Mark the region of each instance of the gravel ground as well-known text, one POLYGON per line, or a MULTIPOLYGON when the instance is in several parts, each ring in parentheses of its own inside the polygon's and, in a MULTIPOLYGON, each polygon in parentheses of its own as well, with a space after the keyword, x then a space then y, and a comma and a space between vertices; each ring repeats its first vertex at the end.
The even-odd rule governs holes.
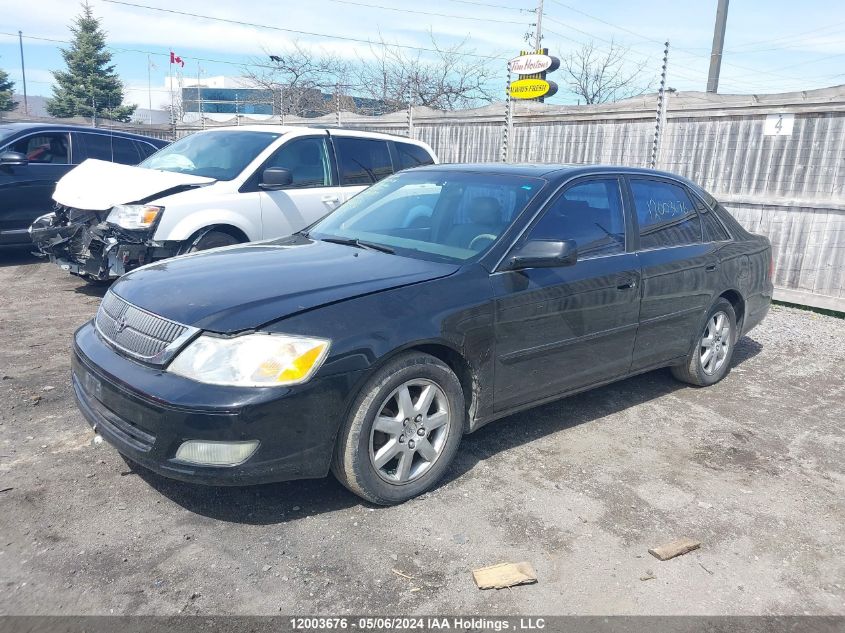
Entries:
POLYGON ((0 252, 0 284, 3 299, 0 341, 0 614, 336 614, 467 613, 494 614, 845 614, 845 432, 843 428, 845 321, 775 305, 767 320, 739 343, 730 375, 714 388, 694 389, 675 382, 667 371, 654 372, 507 418, 467 437, 445 482, 433 492, 396 508, 369 507, 330 479, 217 490, 172 482, 130 467, 107 445, 92 445, 92 432, 74 406, 68 379, 71 332, 93 315, 102 292, 23 252, 0 252), (504 591, 478 591, 469 571, 491 563, 530 560, 540 582, 504 591), (646 549, 682 536, 701 539, 702 549, 664 563, 650 556, 646 549))

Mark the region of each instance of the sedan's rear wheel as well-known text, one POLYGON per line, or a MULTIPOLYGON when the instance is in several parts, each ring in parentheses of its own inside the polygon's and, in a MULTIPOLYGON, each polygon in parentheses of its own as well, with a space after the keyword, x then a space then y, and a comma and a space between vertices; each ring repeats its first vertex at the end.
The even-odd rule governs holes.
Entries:
POLYGON ((411 353, 400 356, 378 371, 362 390, 352 408, 349 419, 340 434, 332 466, 333 473, 351 491, 372 502, 387 505, 403 502, 428 490, 440 479, 454 456, 461 438, 465 413, 463 392, 459 380, 448 366, 438 359, 424 353, 411 353))
POLYGON ((684 365, 672 367, 673 375, 680 380, 699 386, 709 386, 721 380, 726 374, 729 368, 737 335, 736 317, 733 307, 727 300, 720 298, 709 311, 704 326, 684 365))

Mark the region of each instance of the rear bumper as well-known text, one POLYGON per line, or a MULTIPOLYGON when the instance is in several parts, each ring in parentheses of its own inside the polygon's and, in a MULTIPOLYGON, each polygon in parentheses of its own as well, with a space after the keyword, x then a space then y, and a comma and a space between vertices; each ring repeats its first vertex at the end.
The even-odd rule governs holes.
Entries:
POLYGON ((89 322, 76 332, 72 366, 73 389, 79 409, 88 422, 106 441, 131 460, 166 477, 196 483, 216 485, 245 485, 325 476, 328 471, 336 435, 357 374, 346 374, 320 379, 293 388, 232 388, 203 385, 123 357, 102 341, 89 322), (255 453, 241 465, 228 467, 192 465, 175 460, 177 448, 190 439, 233 442, 259 440, 260 444, 255 453))

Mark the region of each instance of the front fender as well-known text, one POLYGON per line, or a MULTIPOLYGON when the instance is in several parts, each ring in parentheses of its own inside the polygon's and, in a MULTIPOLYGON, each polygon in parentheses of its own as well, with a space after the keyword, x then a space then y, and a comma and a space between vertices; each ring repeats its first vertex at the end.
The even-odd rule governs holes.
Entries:
MULTIPOLYGON (((249 241, 260 240, 261 234, 260 213, 256 213, 256 218, 250 218, 245 214, 226 209, 213 208, 193 211, 175 221, 168 217, 169 209, 165 208, 161 221, 157 228, 153 239, 157 241, 185 241, 202 229, 215 225, 227 225, 235 227, 245 234, 249 241)), ((173 213, 170 217, 174 217, 177 213, 173 213)))

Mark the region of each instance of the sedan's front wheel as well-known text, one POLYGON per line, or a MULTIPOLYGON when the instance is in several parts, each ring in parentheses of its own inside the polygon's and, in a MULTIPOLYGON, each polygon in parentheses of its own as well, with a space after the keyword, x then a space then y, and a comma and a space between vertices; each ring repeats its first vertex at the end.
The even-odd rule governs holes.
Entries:
POLYGON ((737 337, 737 329, 735 312, 732 305, 726 299, 720 298, 710 309, 702 331, 698 336, 689 356, 684 364, 672 367, 672 373, 679 380, 698 386, 708 386, 714 384, 723 378, 728 371, 737 337))
POLYGON ((463 392, 459 380, 451 369, 439 359, 423 353, 409 353, 396 358, 378 371, 364 387, 353 405, 349 419, 340 434, 332 466, 335 476, 351 491, 372 502, 384 505, 401 503, 428 490, 441 478, 456 452, 462 435, 465 413, 463 392))

